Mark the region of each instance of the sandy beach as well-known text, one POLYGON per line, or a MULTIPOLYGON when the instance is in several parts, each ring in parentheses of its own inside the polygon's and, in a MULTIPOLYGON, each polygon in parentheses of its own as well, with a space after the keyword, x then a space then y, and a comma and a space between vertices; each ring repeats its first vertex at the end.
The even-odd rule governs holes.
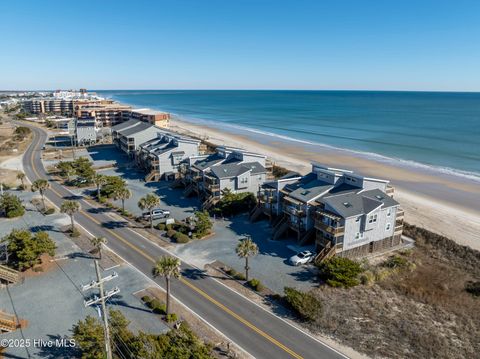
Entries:
POLYGON ((310 172, 310 161, 315 161, 329 166, 353 170, 365 176, 388 179, 395 188, 395 197, 404 209, 406 221, 450 238, 461 244, 480 250, 480 183, 472 180, 461 178, 446 174, 439 174, 428 170, 405 167, 373 160, 351 154, 344 151, 337 151, 332 149, 297 146, 290 142, 276 141, 266 138, 251 136, 247 134, 236 134, 203 125, 197 125, 184 121, 176 120, 171 123, 171 130, 184 134, 196 136, 209 141, 217 145, 227 145, 244 148, 267 155, 275 164, 304 174, 310 172))

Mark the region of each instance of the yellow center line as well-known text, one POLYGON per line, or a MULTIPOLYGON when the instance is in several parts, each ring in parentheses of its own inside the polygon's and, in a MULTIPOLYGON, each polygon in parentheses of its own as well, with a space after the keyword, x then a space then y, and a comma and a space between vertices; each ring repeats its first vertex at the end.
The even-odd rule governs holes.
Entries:
MULTIPOLYGON (((303 357, 287 347, 283 344, 242 317, 209 295, 204 291, 183 278, 179 280, 184 284, 227 313, 257 333, 295 358, 299 359, 303 359, 303 357)), ((125 244, 154 264, 156 262, 155 259, 136 246, 131 243, 115 232, 111 229, 105 228, 105 230, 125 244)), ((102 226, 102 223, 81 209, 80 213, 81 213, 85 216, 98 225, 102 226)), ((33 161, 33 150, 30 160, 33 171, 40 179, 41 177, 36 168, 33 161)), ((61 198, 64 197, 54 189, 50 188, 51 191, 61 198)))

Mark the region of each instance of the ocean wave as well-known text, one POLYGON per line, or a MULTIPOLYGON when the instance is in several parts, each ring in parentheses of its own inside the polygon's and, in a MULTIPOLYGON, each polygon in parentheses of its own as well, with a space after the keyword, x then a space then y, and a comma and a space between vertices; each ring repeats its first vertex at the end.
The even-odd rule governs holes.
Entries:
POLYGON ((300 143, 306 145, 318 147, 341 152, 373 160, 384 163, 400 166, 420 169, 435 173, 440 173, 459 177, 475 181, 480 183, 480 173, 456 169, 449 167, 431 165, 409 160, 387 156, 371 152, 353 150, 316 142, 296 138, 276 133, 228 123, 209 120, 198 118, 181 116, 177 114, 172 114, 181 120, 195 124, 199 122, 214 128, 222 127, 236 129, 261 135, 280 139, 291 142, 300 143))
MULTIPOLYGON (((194 124, 202 123, 208 126, 215 128, 223 127, 228 130, 228 128, 235 129, 260 135, 305 145, 318 147, 372 160, 384 163, 403 167, 420 169, 432 173, 436 173, 455 176, 461 178, 471 180, 480 183, 480 173, 472 171, 467 171, 444 166, 431 165, 411 160, 387 156, 372 152, 355 150, 333 146, 326 144, 297 138, 272 132, 235 124, 229 122, 212 120, 179 114, 167 108, 162 108, 159 106, 150 106, 158 110, 168 112, 175 118, 187 122, 194 124)), ((115 99, 115 94, 111 97, 115 99)))

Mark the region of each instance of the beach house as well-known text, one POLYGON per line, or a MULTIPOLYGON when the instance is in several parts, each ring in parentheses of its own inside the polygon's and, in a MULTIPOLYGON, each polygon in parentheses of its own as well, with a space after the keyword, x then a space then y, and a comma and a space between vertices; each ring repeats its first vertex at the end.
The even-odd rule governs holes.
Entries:
POLYGON ((134 158, 137 150, 141 144, 153 139, 157 137, 157 134, 160 129, 154 125, 136 120, 130 120, 111 127, 112 140, 114 144, 132 158, 134 158))
POLYGON ((209 155, 190 157, 184 170, 185 195, 196 194, 204 201, 204 208, 207 209, 220 200, 225 189, 235 193, 251 192, 256 193, 265 181, 270 171, 269 165, 266 156, 241 149, 231 147, 221 146, 216 148, 215 153, 209 155))
POLYGON ((143 168, 147 173, 144 181, 157 181, 161 179, 171 180, 176 178, 179 171, 180 166, 184 163, 187 158, 199 155, 200 140, 178 135, 158 128, 156 137, 139 145, 136 155, 136 161, 139 167, 143 168))
POLYGON ((393 189, 386 180, 364 177, 347 170, 326 167, 313 163, 311 173, 301 177, 291 174, 277 180, 264 183, 258 193, 258 206, 252 215, 253 220, 260 213, 266 214, 271 220, 273 226, 272 239, 278 239, 290 233, 294 235, 301 246, 314 241, 318 255, 318 261, 333 255, 356 257, 400 244, 403 222, 403 212, 400 208, 399 203, 392 198, 393 189))

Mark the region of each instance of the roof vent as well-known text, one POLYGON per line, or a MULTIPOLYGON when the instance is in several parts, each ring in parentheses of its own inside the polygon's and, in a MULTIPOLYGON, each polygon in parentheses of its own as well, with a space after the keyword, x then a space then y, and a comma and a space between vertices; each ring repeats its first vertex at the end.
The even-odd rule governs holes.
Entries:
POLYGON ((385 198, 383 196, 379 195, 375 195, 375 196, 378 200, 382 200, 385 198))
POLYGON ((349 202, 344 202, 343 205, 348 208, 352 207, 352 204, 349 202))

